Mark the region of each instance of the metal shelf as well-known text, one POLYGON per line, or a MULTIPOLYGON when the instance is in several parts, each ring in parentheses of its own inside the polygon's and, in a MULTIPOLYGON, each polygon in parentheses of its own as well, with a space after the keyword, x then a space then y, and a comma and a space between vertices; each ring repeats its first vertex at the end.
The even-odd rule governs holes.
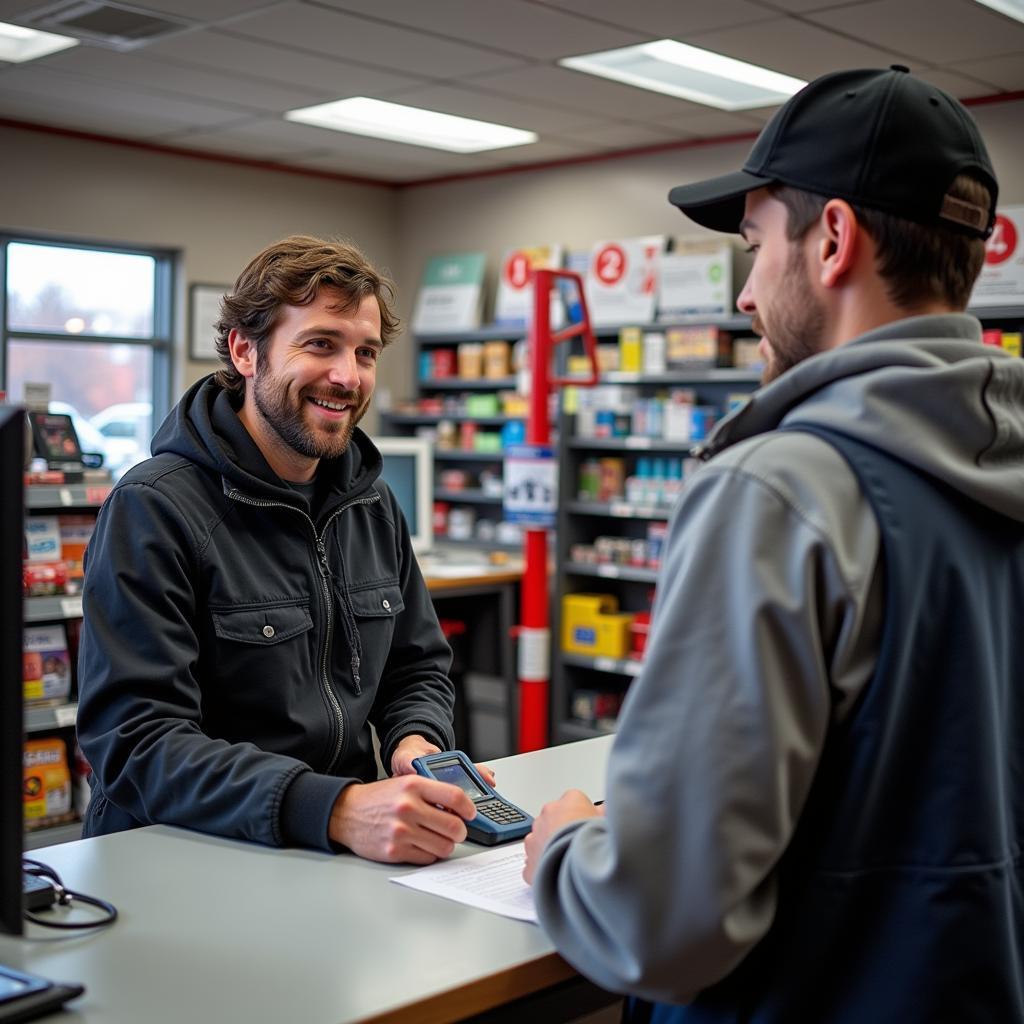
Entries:
POLYGON ((410 426, 435 424, 444 419, 457 419, 461 422, 470 422, 478 425, 493 426, 503 426, 510 422, 521 422, 526 418, 522 416, 472 416, 459 411, 438 413, 402 413, 382 412, 382 416, 387 418, 393 424, 410 426))
POLYGON ((437 488, 434 491, 434 499, 454 503, 472 503, 502 505, 503 501, 503 496, 485 493, 480 489, 449 490, 437 488))
POLYGON ((26 704, 24 708, 24 726, 26 733, 42 732, 61 728, 74 727, 77 717, 77 702, 52 705, 38 705, 26 704))
POLYGON ((491 324, 477 329, 435 333, 421 333, 416 335, 417 342, 422 345, 456 345, 463 342, 475 342, 493 340, 505 340, 513 342, 526 338, 527 328, 522 325, 511 325, 491 324))
POLYGON ((458 377, 430 378, 421 378, 419 382, 420 389, 425 391, 436 390, 482 390, 486 391, 505 390, 515 390, 517 383, 517 378, 513 376, 498 378, 462 378, 458 377))
POLYGON ((29 597, 24 599, 24 621, 29 623, 51 621, 57 621, 78 618, 82 617, 82 595, 64 595, 40 597, 29 597))
POLYGON ((576 575, 640 582, 653 583, 657 582, 657 570, 614 564, 589 564, 574 562, 565 562, 562 567, 564 572, 576 575))
POLYGON ((634 659, 618 659, 607 657, 582 655, 563 651, 561 656, 564 663, 572 666, 619 675, 634 677, 638 675, 642 668, 642 662, 634 659))
POLYGON ((28 485, 25 490, 26 508, 30 511, 76 509, 94 510, 99 508, 113 487, 111 481, 100 484, 82 484, 28 485))
POLYGON ((600 503, 577 501, 568 503, 566 507, 568 512, 576 514, 604 517, 646 520, 668 520, 672 512, 672 506, 638 505, 629 504, 623 501, 615 501, 607 503, 600 503))
POLYGON ((504 459, 504 451, 488 452, 457 449, 445 449, 434 447, 434 463, 441 461, 487 461, 501 463, 504 459))
POLYGON ((621 371, 609 371, 601 374, 600 383, 632 383, 659 386, 679 384, 721 383, 760 384, 761 372, 747 369, 714 367, 694 367, 689 369, 679 368, 652 374, 621 371))
POLYGON ((23 844, 26 850, 35 850, 45 847, 82 839, 82 820, 77 820, 31 830, 25 832, 23 844))
POLYGON ((464 540, 453 539, 445 535, 440 535, 435 538, 438 547, 443 548, 447 546, 454 547, 465 547, 488 551, 517 552, 522 550, 522 540, 507 543, 495 541, 485 541, 475 537, 464 540))
POLYGON ((664 439, 631 435, 626 437, 598 438, 571 437, 567 442, 567 446, 572 449, 599 450, 664 452, 684 455, 700 441, 664 439))

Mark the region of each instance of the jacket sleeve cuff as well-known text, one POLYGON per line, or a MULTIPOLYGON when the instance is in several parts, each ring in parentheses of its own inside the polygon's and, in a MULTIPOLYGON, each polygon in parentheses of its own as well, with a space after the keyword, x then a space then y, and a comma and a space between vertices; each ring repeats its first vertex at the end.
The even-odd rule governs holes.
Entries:
POLYGON ((419 735, 435 745, 442 751, 454 749, 454 735, 450 730, 446 733, 439 729, 437 725, 426 722, 406 723, 382 744, 381 755, 381 762, 386 773, 390 776, 391 772, 390 766, 392 757, 396 748, 403 738, 410 735, 419 735))
POLYGON ((355 779, 331 777, 307 771, 298 775, 290 784, 284 794, 280 814, 281 829, 286 843, 337 853, 340 848, 329 839, 328 828, 331 811, 339 795, 355 779))

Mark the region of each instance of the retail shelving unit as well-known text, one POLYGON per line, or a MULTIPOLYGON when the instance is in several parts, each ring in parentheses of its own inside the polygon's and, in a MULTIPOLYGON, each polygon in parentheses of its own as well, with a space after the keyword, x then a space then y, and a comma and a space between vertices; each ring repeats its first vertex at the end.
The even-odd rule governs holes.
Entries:
MULTIPOLYGON (((56 735, 65 742, 67 749, 67 763, 71 772, 73 820, 62 820, 28 830, 25 837, 25 848, 32 849, 80 838, 81 831, 80 817, 85 808, 76 805, 77 789, 75 782, 75 742, 74 731, 77 715, 77 674, 74 666, 77 646, 69 636, 68 645, 72 667, 72 684, 69 699, 53 702, 31 702, 25 704, 24 721, 27 740, 56 735)), ((26 487, 26 515, 95 514, 111 489, 109 482, 90 484, 62 484, 30 485, 26 487)), ((24 601, 24 620, 27 625, 73 624, 82 618, 82 599, 80 593, 64 594, 26 597, 24 601)))
MULTIPOLYGON (((573 558, 573 552, 601 535, 642 542, 651 524, 667 522, 672 504, 646 501, 632 503, 621 496, 605 501, 581 500, 579 496, 580 470, 585 460, 596 457, 622 458, 627 474, 635 470, 638 458, 678 458, 685 455, 689 444, 633 435, 609 438, 577 437, 574 415, 560 415, 560 470, 556 584, 552 608, 552 743, 568 742, 614 731, 614 718, 580 718, 573 710, 594 708, 593 695, 611 695, 612 708, 641 670, 642 657, 628 652, 623 658, 569 653, 562 649, 562 598, 569 593, 613 594, 621 610, 629 612, 647 610, 657 577, 657 569, 650 565, 617 564, 613 562, 585 563, 573 558)), ((741 369, 676 370, 654 375, 614 373, 603 374, 600 382, 632 384, 645 393, 677 386, 695 389, 698 400, 721 408, 728 393, 756 389, 759 375, 741 369)), ((1019 332, 1024 328, 1024 307, 1009 306, 972 310, 986 326, 1019 332)), ((750 322, 741 316, 703 320, 728 332, 747 333, 750 322)), ((594 332, 603 337, 618 333, 611 329, 594 332)), ((641 329, 661 330, 670 325, 659 324, 641 329)))
POLYGON ((512 345, 524 335, 521 329, 495 326, 477 330, 415 335, 414 344, 416 374, 414 405, 426 400, 444 404, 438 411, 410 411, 405 407, 380 412, 384 433, 406 435, 427 431, 437 435, 443 424, 452 424, 455 437, 439 438, 434 449, 434 499, 449 524, 453 523, 451 513, 462 519, 462 530, 438 530, 437 540, 444 545, 468 545, 480 549, 518 551, 522 544, 517 531, 502 525, 502 446, 494 446, 506 425, 524 422, 524 415, 476 414, 466 408, 475 396, 492 396, 500 407, 499 395, 516 391, 518 381, 515 375, 459 377, 457 361, 452 375, 438 376, 421 372, 437 350, 456 350, 463 345, 480 345, 501 340, 512 345), (477 435, 490 443, 492 448, 473 448, 477 435), (459 480, 460 487, 447 486, 453 475, 459 480))

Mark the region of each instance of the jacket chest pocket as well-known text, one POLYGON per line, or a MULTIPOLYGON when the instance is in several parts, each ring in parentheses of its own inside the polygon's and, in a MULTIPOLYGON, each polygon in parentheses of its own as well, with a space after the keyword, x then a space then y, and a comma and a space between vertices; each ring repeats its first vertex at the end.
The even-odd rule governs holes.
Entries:
POLYGON ((313 627, 308 603, 292 604, 269 603, 227 608, 211 608, 214 631, 219 640, 265 648, 278 645, 309 631, 313 627))
POLYGON ((395 632, 397 616, 404 610, 404 602, 397 582, 383 581, 377 584, 348 591, 348 597, 360 638, 361 654, 361 675, 363 685, 376 685, 380 680, 390 653, 395 632))
POLYGON ((313 623, 308 600, 210 607, 214 637, 212 673, 217 691, 230 692, 239 700, 245 694, 266 696, 268 680, 276 680, 282 695, 299 691, 303 679, 314 679, 313 623))

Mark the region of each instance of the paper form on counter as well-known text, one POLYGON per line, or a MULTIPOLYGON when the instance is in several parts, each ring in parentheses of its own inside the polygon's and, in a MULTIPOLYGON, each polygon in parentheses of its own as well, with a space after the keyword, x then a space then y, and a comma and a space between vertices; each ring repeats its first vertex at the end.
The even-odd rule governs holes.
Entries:
POLYGON ((531 887, 521 878, 525 862, 525 852, 522 842, 509 846, 504 846, 453 860, 438 862, 410 873, 391 877, 391 881, 424 892, 433 894, 501 915, 529 922, 537 923, 531 887))

